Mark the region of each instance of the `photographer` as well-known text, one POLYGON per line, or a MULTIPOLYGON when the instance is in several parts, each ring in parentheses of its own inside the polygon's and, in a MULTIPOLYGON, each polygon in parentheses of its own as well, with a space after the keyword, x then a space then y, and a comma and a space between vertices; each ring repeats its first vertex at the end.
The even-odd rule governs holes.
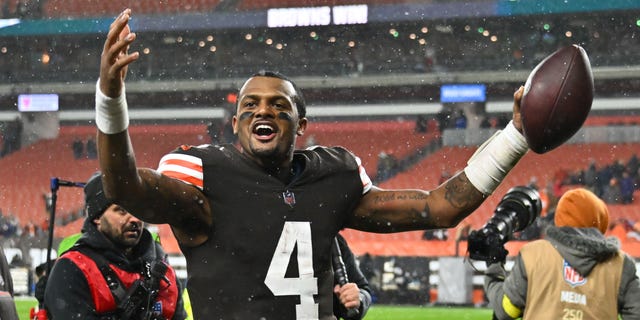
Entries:
POLYGON ((173 269, 165 263, 166 255, 147 229, 143 229, 143 222, 129 213, 123 208, 107 199, 104 194, 100 174, 95 174, 87 183, 84 189, 86 218, 82 231, 82 235, 75 245, 57 259, 47 281, 45 292, 45 307, 51 319, 58 320, 81 319, 122 320, 126 319, 181 320, 186 318, 181 296, 181 291, 173 269))
POLYGON ((560 198, 555 215, 555 226, 548 227, 545 239, 533 241, 522 247, 508 276, 503 266, 504 261, 489 264, 486 272, 484 288, 494 311, 494 319, 513 319, 522 317, 524 319, 617 319, 619 314, 623 319, 640 319, 640 286, 633 259, 620 250, 616 242, 605 238, 604 234, 608 226, 609 214, 606 204, 594 194, 586 189, 579 188, 567 192, 560 198))

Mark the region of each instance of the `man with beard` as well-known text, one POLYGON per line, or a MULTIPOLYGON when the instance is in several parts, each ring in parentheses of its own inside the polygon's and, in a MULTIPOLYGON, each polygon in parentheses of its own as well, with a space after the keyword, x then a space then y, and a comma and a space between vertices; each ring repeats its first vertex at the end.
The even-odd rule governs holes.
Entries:
POLYGON ((101 56, 100 77, 96 87, 96 122, 99 160, 106 194, 145 222, 170 225, 186 259, 188 274, 187 284, 195 319, 333 319, 333 275, 330 251, 335 237, 344 227, 369 232, 385 233, 453 227, 479 207, 528 149, 522 130, 520 103, 524 88, 518 89, 514 95, 513 121, 481 147, 464 169, 433 190, 407 189, 384 189, 373 185, 359 158, 344 148, 317 146, 295 151, 297 137, 304 134, 308 124, 304 96, 292 80, 276 72, 262 71, 249 78, 240 89, 232 124, 239 144, 182 146, 162 158, 157 170, 138 167, 128 131, 129 119, 124 83, 128 66, 140 57, 138 52, 129 53, 128 48, 137 38, 128 25, 132 10, 126 9, 111 25, 101 56))
POLYGON ((166 262, 166 255, 159 244, 153 238, 150 232, 143 227, 143 222, 131 214, 121 206, 108 200, 104 195, 100 174, 94 174, 84 187, 86 219, 82 229, 82 235, 74 246, 58 258, 47 281, 45 292, 45 307, 51 319, 161 319, 183 320, 187 317, 182 303, 181 292, 174 270, 166 262))

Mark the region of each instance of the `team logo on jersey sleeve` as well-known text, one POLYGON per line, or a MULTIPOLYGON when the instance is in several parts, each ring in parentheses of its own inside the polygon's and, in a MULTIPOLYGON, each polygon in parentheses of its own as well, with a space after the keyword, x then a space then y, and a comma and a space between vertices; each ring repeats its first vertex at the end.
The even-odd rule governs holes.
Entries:
POLYGON ((572 287, 580 286, 585 284, 587 280, 586 278, 581 275, 572 267, 568 264, 566 260, 565 260, 563 264, 563 276, 565 281, 572 287))

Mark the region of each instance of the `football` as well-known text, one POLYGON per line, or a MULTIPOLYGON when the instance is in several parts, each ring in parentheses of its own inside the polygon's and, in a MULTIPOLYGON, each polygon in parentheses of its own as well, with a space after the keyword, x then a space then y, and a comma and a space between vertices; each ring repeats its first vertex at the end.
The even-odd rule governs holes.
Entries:
POLYGON ((523 96, 521 102, 521 112, 524 135, 531 150, 540 154, 545 153, 559 146, 568 140, 579 130, 589 114, 593 100, 594 92, 594 82, 590 62, 585 50, 581 46, 572 45, 561 48, 544 59, 533 69, 526 81, 523 96))

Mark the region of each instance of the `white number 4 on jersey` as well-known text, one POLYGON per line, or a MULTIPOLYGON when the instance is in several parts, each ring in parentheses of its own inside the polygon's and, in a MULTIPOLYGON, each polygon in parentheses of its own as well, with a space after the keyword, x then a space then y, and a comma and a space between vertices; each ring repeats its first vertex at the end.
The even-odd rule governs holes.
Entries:
POLYGON ((317 278, 314 277, 312 242, 310 222, 285 222, 284 226, 270 264, 265 280, 265 284, 275 296, 279 296, 296 295, 300 296, 300 304, 296 305, 296 320, 303 320, 318 319, 319 314, 318 305, 314 300, 313 296, 318 293, 318 289, 317 278), (299 278, 286 278, 285 274, 292 257, 293 252, 297 244, 297 259, 299 278))

